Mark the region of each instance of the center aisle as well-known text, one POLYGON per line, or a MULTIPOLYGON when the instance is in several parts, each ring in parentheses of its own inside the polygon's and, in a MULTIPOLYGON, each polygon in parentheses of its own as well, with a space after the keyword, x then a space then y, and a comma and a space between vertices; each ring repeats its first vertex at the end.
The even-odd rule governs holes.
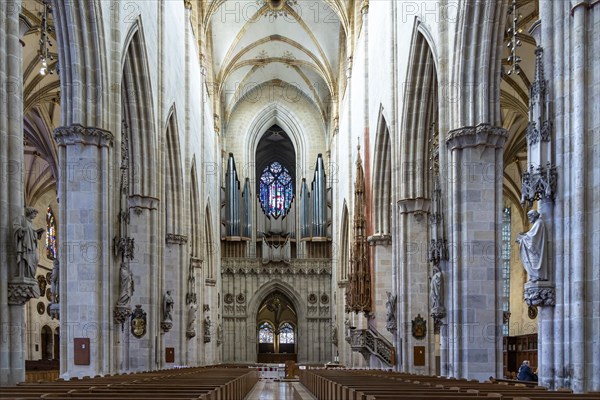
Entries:
POLYGON ((294 388, 299 396, 295 399, 310 400, 316 400, 300 382, 276 382, 268 380, 260 380, 254 387, 250 393, 246 396, 244 400, 294 400, 294 388))

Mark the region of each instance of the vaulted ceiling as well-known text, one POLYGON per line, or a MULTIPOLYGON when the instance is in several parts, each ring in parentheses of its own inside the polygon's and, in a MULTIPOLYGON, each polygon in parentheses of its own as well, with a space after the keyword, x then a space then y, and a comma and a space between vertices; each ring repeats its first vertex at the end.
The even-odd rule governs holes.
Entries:
MULTIPOLYGON (((56 181, 58 177, 58 162, 57 147, 52 134, 53 129, 59 125, 60 117, 60 81, 56 71, 58 58, 56 46, 56 39, 53 31, 49 31, 48 57, 46 61, 47 70, 42 71, 43 66, 40 57, 40 32, 43 16, 44 6, 41 0, 23 0, 20 21, 21 39, 23 59, 23 110, 24 119, 23 123, 25 152, 24 157, 24 187, 25 203, 30 206, 39 198, 50 190, 56 190, 56 181)), ((49 25, 52 26, 52 13, 47 13, 49 25)))
POLYGON ((232 111, 244 96, 257 87, 265 87, 261 95, 269 95, 267 87, 280 86, 285 88, 285 95, 292 102, 300 95, 306 96, 317 106, 325 122, 331 117, 332 108, 337 109, 332 100, 337 98, 340 64, 343 60, 348 26, 347 0, 301 0, 297 2, 289 0, 213 0, 205 10, 205 34, 211 57, 211 67, 215 85, 216 107, 222 111, 225 123, 232 111))
MULTIPOLYGON (((527 170, 527 145, 526 134, 529 118, 529 106, 530 86, 534 79, 536 55, 535 50, 537 45, 529 30, 539 18, 538 0, 520 0, 517 2, 516 25, 518 34, 517 38, 521 44, 517 47, 516 54, 522 60, 519 64, 519 73, 512 72, 508 74, 513 63, 507 60, 511 54, 508 45, 511 40, 511 36, 508 32, 505 36, 505 45, 503 55, 503 62, 504 74, 501 81, 500 92, 501 107, 504 127, 509 130, 509 134, 504 153, 504 188, 505 204, 520 204, 522 173, 527 170)), ((512 13, 507 20, 507 30, 512 27, 512 19, 516 16, 512 13)), ((525 215, 521 207, 517 207, 522 220, 525 221, 525 215)))

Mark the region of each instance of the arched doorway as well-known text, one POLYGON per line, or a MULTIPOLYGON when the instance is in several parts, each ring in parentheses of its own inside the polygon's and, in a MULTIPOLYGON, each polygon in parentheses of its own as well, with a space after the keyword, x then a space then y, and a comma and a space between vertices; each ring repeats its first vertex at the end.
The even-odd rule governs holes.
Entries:
POLYGON ((58 326, 55 330, 54 335, 54 359, 56 360, 60 359, 60 329, 58 326))
POLYGON ((44 360, 51 360, 53 357, 53 334, 52 330, 48 325, 43 325, 41 332, 41 358, 44 360))
POLYGON ((256 323, 257 331, 257 361, 260 363, 281 363, 287 360, 292 360, 296 361, 297 355, 297 313, 291 301, 282 293, 278 291, 274 291, 265 297, 258 310, 256 323))

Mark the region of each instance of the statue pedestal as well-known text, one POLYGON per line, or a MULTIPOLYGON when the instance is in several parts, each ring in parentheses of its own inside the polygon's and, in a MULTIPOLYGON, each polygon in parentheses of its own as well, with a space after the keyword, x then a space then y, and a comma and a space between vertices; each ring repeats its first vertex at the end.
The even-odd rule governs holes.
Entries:
POLYGON ((114 308, 113 312, 113 316, 116 323, 120 324, 124 324, 129 318, 132 313, 131 308, 130 306, 124 305, 126 306, 118 305, 114 308))
POLYGON ((526 303, 530 306, 555 306, 556 302, 556 293, 554 284, 548 281, 538 281, 536 282, 527 282, 524 287, 524 299, 526 303))
POLYGON ((39 285, 36 279, 25 277, 17 277, 8 282, 8 305, 23 305, 32 298, 39 298, 40 294, 39 285))
POLYGON ((164 321, 162 322, 161 323, 161 327, 162 329, 165 333, 170 331, 173 325, 174 324, 170 321, 164 321))

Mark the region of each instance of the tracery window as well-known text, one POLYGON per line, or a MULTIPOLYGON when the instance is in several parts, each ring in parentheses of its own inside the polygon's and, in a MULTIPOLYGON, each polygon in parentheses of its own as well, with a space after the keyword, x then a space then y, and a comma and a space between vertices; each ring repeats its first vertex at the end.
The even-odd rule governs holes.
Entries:
POLYGON ((288 212, 293 199, 293 185, 292 178, 287 169, 278 162, 274 162, 265 168, 260 178, 260 198, 262 209, 268 216, 272 216, 276 219, 288 212))
POLYGON ((54 215, 52 210, 50 206, 47 208, 46 221, 46 255, 48 259, 54 260, 57 256, 56 233, 56 223, 54 215))
POLYGON ((259 327, 259 343, 274 343, 274 330, 272 325, 267 322, 263 322, 259 327))
POLYGON ((294 330, 291 324, 286 322, 286 323, 282 324, 280 329, 279 338, 279 343, 282 344, 291 344, 295 343, 295 337, 294 330))

